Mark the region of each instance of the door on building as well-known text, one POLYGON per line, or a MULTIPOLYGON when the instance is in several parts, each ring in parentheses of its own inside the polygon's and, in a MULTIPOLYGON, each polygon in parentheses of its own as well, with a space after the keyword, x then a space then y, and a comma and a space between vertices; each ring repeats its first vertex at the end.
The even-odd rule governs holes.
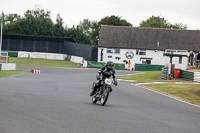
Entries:
POLYGON ((146 60, 146 64, 151 64, 151 60, 146 60))

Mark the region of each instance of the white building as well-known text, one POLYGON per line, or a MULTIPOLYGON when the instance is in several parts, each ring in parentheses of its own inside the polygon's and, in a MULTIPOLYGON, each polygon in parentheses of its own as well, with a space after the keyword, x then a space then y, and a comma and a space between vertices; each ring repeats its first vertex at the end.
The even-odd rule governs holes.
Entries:
POLYGON ((188 62, 189 51, 200 51, 200 31, 176 30, 164 29, 156 28, 158 29, 152 28, 138 28, 132 27, 112 26, 108 26, 102 25, 100 32, 98 50, 98 62, 103 62, 112 61, 115 63, 125 63, 131 60, 131 65, 134 69, 135 64, 146 64, 159 65, 163 65, 167 66, 170 61, 170 57, 164 54, 169 54, 173 55, 172 62, 175 66, 175 68, 179 68, 184 70, 187 68, 188 62))

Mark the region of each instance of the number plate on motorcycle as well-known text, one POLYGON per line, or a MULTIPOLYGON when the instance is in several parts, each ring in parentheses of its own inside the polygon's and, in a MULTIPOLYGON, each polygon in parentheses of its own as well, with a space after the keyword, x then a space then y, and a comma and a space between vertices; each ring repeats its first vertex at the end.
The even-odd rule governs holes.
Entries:
POLYGON ((107 78, 106 77, 105 82, 106 84, 111 85, 112 84, 112 80, 107 78))

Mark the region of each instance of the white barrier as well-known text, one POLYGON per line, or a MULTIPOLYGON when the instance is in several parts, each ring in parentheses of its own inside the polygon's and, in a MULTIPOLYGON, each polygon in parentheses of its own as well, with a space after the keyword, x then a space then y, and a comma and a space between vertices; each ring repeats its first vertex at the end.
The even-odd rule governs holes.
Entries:
POLYGON ((48 53, 47 55, 47 59, 55 60, 54 59, 56 58, 54 56, 56 55, 52 53, 48 53))
POLYGON ((73 56, 71 56, 71 62, 80 63, 78 64, 83 64, 83 57, 73 56))
POLYGON ((1 70, 16 70, 16 64, 15 63, 0 63, 1 64, 2 64, 2 66, 1 70))
POLYGON ((29 57, 30 53, 31 52, 25 52, 22 51, 18 52, 18 57, 21 58, 29 58, 30 56, 29 57))
POLYGON ((200 82, 200 72, 194 72, 194 81, 199 82, 200 82))
POLYGON ((65 60, 66 55, 64 54, 55 54, 54 56, 54 60, 65 60))
POLYGON ((34 53, 30 53, 30 58, 43 59, 47 59, 47 53, 43 53, 33 52, 34 53))
POLYGON ((87 62, 88 61, 84 60, 83 67, 87 67, 87 62))
POLYGON ((37 59, 35 58, 40 59, 45 59, 60 60, 65 60, 66 54, 60 54, 52 53, 48 53, 34 52, 26 52, 20 51, 22 52, 18 52, 18 57, 21 58, 33 58, 37 59))

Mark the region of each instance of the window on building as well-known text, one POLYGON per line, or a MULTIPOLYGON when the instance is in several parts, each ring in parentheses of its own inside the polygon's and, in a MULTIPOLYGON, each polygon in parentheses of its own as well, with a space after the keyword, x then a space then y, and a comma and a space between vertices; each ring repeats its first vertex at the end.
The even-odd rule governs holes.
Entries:
POLYGON ((146 61, 147 60, 142 60, 142 64, 147 64, 146 61))
POLYGON ((107 49, 107 53, 113 53, 113 49, 107 49))
POLYGON ((120 54, 120 49, 114 49, 114 53, 116 54, 120 54))
POLYGON ((114 49, 108 48, 107 50, 107 54, 108 53, 120 54, 120 49, 114 49))
POLYGON ((136 55, 140 54, 139 53, 139 50, 136 50, 136 55))
POLYGON ((136 55, 146 55, 146 50, 136 50, 136 55))

